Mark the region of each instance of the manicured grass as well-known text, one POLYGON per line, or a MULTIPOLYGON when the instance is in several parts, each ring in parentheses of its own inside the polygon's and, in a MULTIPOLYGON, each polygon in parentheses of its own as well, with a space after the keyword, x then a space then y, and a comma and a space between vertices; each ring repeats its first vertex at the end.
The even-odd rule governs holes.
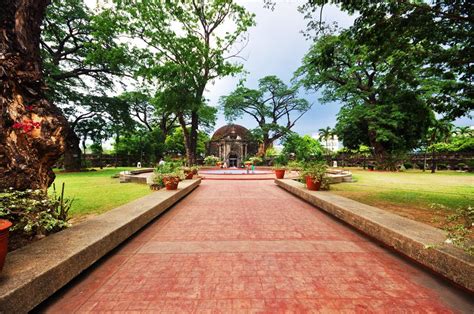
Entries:
POLYGON ((379 207, 416 220, 438 226, 437 220, 443 219, 446 215, 446 211, 431 208, 434 203, 445 206, 449 212, 458 207, 474 206, 474 174, 451 171, 443 171, 433 174, 416 170, 401 172, 390 172, 368 171, 360 169, 349 169, 353 174, 353 178, 357 181, 352 183, 344 183, 331 185, 331 192, 368 204, 379 207))
POLYGON ((89 215, 99 214, 143 196, 149 194, 150 190, 147 185, 132 183, 120 183, 118 178, 112 178, 112 176, 124 170, 129 170, 134 168, 105 168, 105 169, 89 172, 66 173, 56 172, 56 178, 54 182, 57 190, 60 190, 62 183, 65 182, 65 196, 68 198, 74 198, 72 207, 69 213, 71 218, 75 219, 89 215))

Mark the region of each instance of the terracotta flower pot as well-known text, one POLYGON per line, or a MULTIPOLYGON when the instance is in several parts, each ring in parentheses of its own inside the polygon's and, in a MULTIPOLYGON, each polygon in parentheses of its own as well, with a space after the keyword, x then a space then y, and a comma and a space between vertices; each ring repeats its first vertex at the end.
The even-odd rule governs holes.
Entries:
POLYGON ((166 191, 167 190, 177 190, 178 184, 178 182, 173 181, 169 181, 169 182, 165 184, 166 191))
POLYGON ((306 176, 306 185, 308 190, 317 191, 320 189, 321 182, 317 181, 315 182, 313 178, 309 176, 306 176))
POLYGON ((179 181, 180 181, 178 177, 170 177, 166 178, 163 178, 163 182, 165 186, 166 190, 176 190, 178 186, 179 181))
POLYGON ((279 179, 283 179, 285 174, 285 169, 276 169, 275 172, 276 178, 279 179))
POLYGON ((0 219, 0 272, 2 271, 7 253, 8 249, 8 244, 9 228, 13 225, 10 221, 2 219, 0 219))
POLYGON ((191 171, 187 172, 186 173, 185 179, 192 179, 193 177, 193 172, 191 171))

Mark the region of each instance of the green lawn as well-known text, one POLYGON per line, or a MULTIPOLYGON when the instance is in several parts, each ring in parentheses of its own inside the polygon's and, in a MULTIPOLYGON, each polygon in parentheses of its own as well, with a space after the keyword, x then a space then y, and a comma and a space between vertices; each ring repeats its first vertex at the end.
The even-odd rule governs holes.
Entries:
POLYGON ((353 174, 353 178, 357 181, 352 183, 344 183, 331 185, 332 192, 364 203, 382 208, 410 218, 434 225, 438 225, 432 219, 445 217, 446 212, 433 210, 431 204, 441 204, 451 210, 461 206, 474 206, 474 174, 451 171, 443 171, 433 174, 416 170, 401 172, 388 172, 368 171, 360 169, 350 169, 353 174))
POLYGON ((77 219, 89 215, 99 214, 143 196, 149 194, 150 190, 147 185, 132 183, 119 183, 119 179, 110 177, 122 171, 134 168, 122 168, 108 168, 91 172, 66 173, 56 172, 56 178, 54 182, 57 190, 60 190, 61 184, 65 181, 65 197, 74 199, 70 213, 70 217, 77 219))

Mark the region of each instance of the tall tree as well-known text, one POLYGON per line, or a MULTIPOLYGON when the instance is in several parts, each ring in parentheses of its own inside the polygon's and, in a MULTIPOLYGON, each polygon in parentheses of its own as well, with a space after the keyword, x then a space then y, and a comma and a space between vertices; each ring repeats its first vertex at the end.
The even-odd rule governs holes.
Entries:
POLYGON ((355 35, 350 29, 338 35, 324 35, 316 42, 304 58, 303 64, 297 72, 308 89, 323 90, 323 101, 344 101, 344 105, 338 115, 336 131, 347 148, 356 149, 362 144, 372 147, 379 167, 393 169, 395 165, 387 161, 391 160, 390 155, 406 152, 418 146, 433 118, 433 114, 426 101, 427 95, 423 91, 420 72, 422 66, 417 61, 417 46, 405 46, 403 41, 392 40, 391 45, 398 45, 400 50, 395 56, 390 48, 386 51, 382 49, 375 51, 355 40, 355 35))
POLYGON ((320 128, 318 131, 318 136, 319 134, 320 139, 324 140, 326 143, 326 149, 328 149, 328 139, 333 137, 334 133, 334 132, 331 127, 327 126, 329 127, 324 128, 320 128))
POLYGON ((0 19, 0 84, 0 189, 11 187, 18 189, 46 189, 53 181, 55 177, 51 167, 65 150, 65 136, 68 130, 67 122, 60 110, 49 101, 45 94, 46 88, 42 73, 42 65, 40 53, 40 42, 41 26, 49 0, 7 0, 1 2, 0 19))
POLYGON ((322 18, 324 5, 329 3, 338 5, 343 10, 351 14, 355 12, 358 16, 350 29, 354 34, 355 46, 364 45, 370 53, 384 55, 387 60, 396 59, 405 54, 404 49, 409 51, 419 70, 419 76, 427 102, 435 111, 450 120, 470 114, 474 108, 474 94, 472 57, 474 53, 474 18, 472 14, 474 7, 471 1, 455 1, 447 0, 425 1, 406 1, 402 0, 386 1, 350 1, 322 0, 310 0, 301 8, 309 19, 308 30, 316 30, 318 36, 325 33, 320 31, 328 29, 322 18))
POLYGON ((90 10, 83 0, 53 0, 48 8, 43 27, 41 42, 41 50, 43 58, 45 78, 48 86, 48 96, 62 109, 69 121, 71 127, 66 138, 66 149, 64 157, 64 166, 68 171, 80 170, 81 164, 81 151, 79 147, 79 139, 75 132, 75 128, 79 122, 103 113, 106 107, 91 105, 96 97, 102 96, 114 86, 114 79, 127 75, 132 64, 132 56, 129 52, 126 44, 118 40, 118 30, 114 21, 114 16, 110 9, 90 10))
POLYGON ((199 112, 204 105, 205 101, 203 96, 208 83, 218 78, 240 72, 242 68, 239 64, 231 63, 231 58, 237 57, 240 51, 237 45, 245 39, 244 35, 248 28, 254 25, 254 16, 243 7, 230 0, 196 1, 176 1, 142 0, 138 1, 116 0, 118 7, 129 13, 123 16, 123 27, 133 38, 141 39, 146 48, 141 56, 143 61, 141 70, 138 74, 143 75, 163 87, 167 93, 170 93, 168 107, 175 113, 184 132, 187 159, 189 164, 194 164, 196 160, 197 139, 200 120, 199 112))
POLYGON ((223 108, 226 119, 232 121, 246 114, 251 116, 257 121, 259 128, 257 132, 262 134, 262 144, 260 154, 265 155, 267 148, 271 147, 274 141, 279 139, 290 131, 298 120, 310 109, 311 105, 304 99, 298 97, 298 85, 288 87, 288 86, 275 76, 267 76, 259 80, 259 89, 251 89, 246 87, 241 83, 230 95, 222 97, 220 101, 223 108))

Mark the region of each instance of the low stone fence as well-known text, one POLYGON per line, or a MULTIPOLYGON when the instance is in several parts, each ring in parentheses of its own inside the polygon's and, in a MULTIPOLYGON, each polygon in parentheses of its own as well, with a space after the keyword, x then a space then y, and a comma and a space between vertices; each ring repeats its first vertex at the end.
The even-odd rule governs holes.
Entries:
POLYGON ((406 256, 442 276, 474 293, 474 257, 470 256, 463 251, 451 245, 444 244, 445 236, 443 231, 425 224, 402 217, 375 207, 363 204, 347 198, 323 191, 309 191, 301 183, 287 179, 276 179, 275 183, 282 188, 310 203, 320 209, 334 216, 358 230, 401 254, 406 256))
POLYGON ((187 180, 180 183, 177 191, 158 191, 100 215, 8 254, 3 272, 0 275, 0 313, 26 313, 35 307, 65 285, 71 280, 97 261, 192 191, 200 184, 201 180, 187 180))

